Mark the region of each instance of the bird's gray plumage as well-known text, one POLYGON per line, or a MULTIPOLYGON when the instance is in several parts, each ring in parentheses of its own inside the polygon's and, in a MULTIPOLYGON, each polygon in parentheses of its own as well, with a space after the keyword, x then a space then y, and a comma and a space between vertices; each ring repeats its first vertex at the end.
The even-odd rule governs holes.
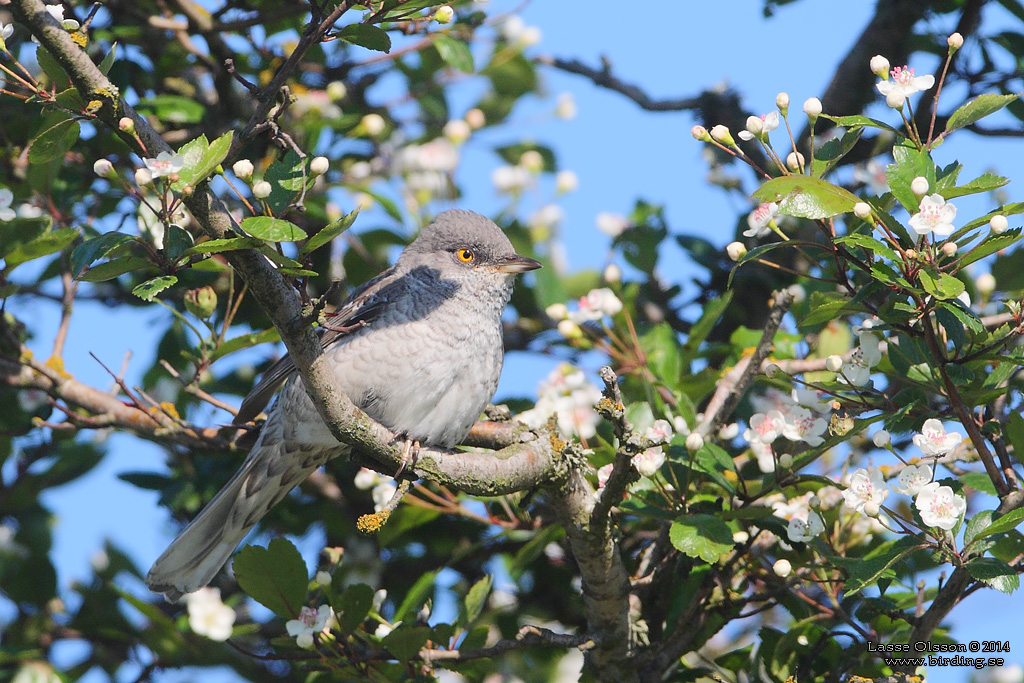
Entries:
MULTIPOLYGON (((453 447, 466 436, 496 389, 503 361, 501 316, 511 294, 514 274, 539 267, 539 263, 517 255, 508 239, 492 221, 474 212, 451 210, 439 214, 403 252, 394 266, 356 290, 321 334, 321 343, 342 389, 367 415, 411 440, 438 447, 453 447)), ((260 412, 280 385, 285 384, 257 441, 241 469, 158 559, 145 579, 150 588, 174 600, 209 583, 245 535, 286 494, 328 459, 349 453, 349 447, 335 440, 308 396, 287 355, 269 369, 243 403, 236 421, 247 421, 260 412)))

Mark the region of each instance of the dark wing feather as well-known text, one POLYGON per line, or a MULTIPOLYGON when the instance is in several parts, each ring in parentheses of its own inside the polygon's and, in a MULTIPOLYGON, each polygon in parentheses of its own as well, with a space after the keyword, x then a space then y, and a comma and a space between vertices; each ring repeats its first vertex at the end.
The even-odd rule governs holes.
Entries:
MULTIPOLYGON (((339 309, 329 316, 328 322, 331 327, 323 327, 318 330, 321 347, 326 349, 338 340, 365 324, 369 324, 378 317, 387 301, 387 295, 381 296, 382 292, 386 292, 389 283, 397 278, 396 269, 392 268, 359 286, 339 309)), ((232 424, 240 425, 253 420, 268 404, 281 385, 297 371, 291 357, 286 354, 267 370, 243 401, 232 424)))

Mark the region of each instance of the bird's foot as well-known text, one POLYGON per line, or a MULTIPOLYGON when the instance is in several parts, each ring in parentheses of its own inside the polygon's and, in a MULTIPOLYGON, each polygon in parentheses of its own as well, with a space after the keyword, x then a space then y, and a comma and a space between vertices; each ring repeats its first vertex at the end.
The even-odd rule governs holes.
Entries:
POLYGON ((394 478, 398 479, 407 466, 415 466, 417 460, 419 455, 420 445, 419 441, 413 439, 405 438, 405 445, 401 462, 394 478))

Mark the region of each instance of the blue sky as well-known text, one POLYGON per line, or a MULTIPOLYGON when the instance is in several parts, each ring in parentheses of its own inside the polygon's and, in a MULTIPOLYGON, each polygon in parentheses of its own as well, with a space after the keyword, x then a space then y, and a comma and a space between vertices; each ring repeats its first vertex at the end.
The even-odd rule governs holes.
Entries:
MULTIPOLYGON (((835 3, 806 0, 781 8, 771 20, 762 18, 760 1, 721 0, 698 12, 690 3, 660 2, 639 4, 565 1, 527 4, 522 14, 527 24, 540 26, 544 39, 531 53, 579 58, 594 66, 606 55, 618 76, 634 82, 656 98, 689 96, 722 82, 738 90, 751 111, 771 112, 778 91, 789 91, 797 113, 804 98, 823 93, 834 67, 866 23, 874 3, 845 3, 839 18, 835 3)), ((573 268, 602 268, 607 258, 608 239, 596 230, 593 219, 601 211, 628 213, 637 197, 664 204, 673 232, 699 234, 722 246, 729 242, 735 219, 750 209, 736 195, 728 196, 706 184, 700 145, 689 136, 694 119, 687 113, 646 113, 620 95, 593 86, 581 78, 544 69, 543 84, 550 98, 525 102, 505 127, 476 136, 463 148, 464 163, 457 178, 465 192, 460 207, 493 214, 505 205, 489 183, 492 169, 500 163, 492 148, 529 139, 554 147, 562 168, 576 171, 580 189, 559 201, 567 216, 561 230, 573 268), (557 93, 572 92, 579 114, 571 123, 552 116, 557 93)), ((117 473, 163 468, 162 450, 123 434, 108 440, 109 455, 90 476, 49 493, 45 500, 57 514, 55 555, 61 587, 88 575, 90 558, 106 537, 123 547, 145 569, 173 536, 174 529, 154 495, 116 480, 117 473)), ((125 313, 84 302, 77 306, 65 358, 68 369, 84 382, 105 387, 111 380, 89 355, 91 350, 110 367, 119 367, 126 351, 133 351, 128 384, 137 383, 143 370, 153 362, 156 333, 167 326, 163 311, 125 313)), ((938 150, 940 165, 958 157, 966 166, 964 179, 994 168, 1018 181, 1007 188, 1011 200, 1021 200, 1019 188, 1024 172, 1020 143, 979 139, 967 133, 938 150)), ((955 612, 955 635, 964 640, 1008 639, 1019 624, 1020 594, 1010 599, 993 591, 979 591, 955 612)), ((531 395, 553 361, 520 355, 510 356, 498 395, 531 395)), ((58 315, 57 305, 41 310, 37 352, 47 355, 58 315)), ((673 281, 686 281, 695 273, 678 252, 664 255, 663 275, 673 281)), ((928 680, 942 683, 967 680, 968 670, 933 669, 928 680)), ((547 201, 551 193, 542 188, 536 197, 527 197, 524 216, 547 201)), ((488 10, 518 8, 520 3, 490 0, 488 10)), ((461 96, 468 107, 475 92, 469 83, 461 96)), ((918 71, 930 71, 934 64, 923 60, 918 71)), ((888 117, 883 105, 874 114, 888 117)), ((1001 12, 990 3, 985 12, 1001 12)), ((1024 661, 1017 653, 1010 661, 1024 661)))

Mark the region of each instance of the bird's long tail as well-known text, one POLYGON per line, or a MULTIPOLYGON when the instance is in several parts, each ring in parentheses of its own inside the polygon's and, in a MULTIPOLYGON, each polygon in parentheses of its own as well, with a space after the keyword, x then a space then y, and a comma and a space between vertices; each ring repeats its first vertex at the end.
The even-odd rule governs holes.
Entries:
POLYGON ((163 593, 168 600, 175 601, 184 594, 196 591, 210 582, 245 536, 266 513, 319 466, 338 453, 320 448, 315 450, 297 449, 287 450, 289 443, 280 437, 278 426, 272 418, 240 470, 187 527, 180 534, 156 561, 146 577, 146 584, 155 592, 163 593))

